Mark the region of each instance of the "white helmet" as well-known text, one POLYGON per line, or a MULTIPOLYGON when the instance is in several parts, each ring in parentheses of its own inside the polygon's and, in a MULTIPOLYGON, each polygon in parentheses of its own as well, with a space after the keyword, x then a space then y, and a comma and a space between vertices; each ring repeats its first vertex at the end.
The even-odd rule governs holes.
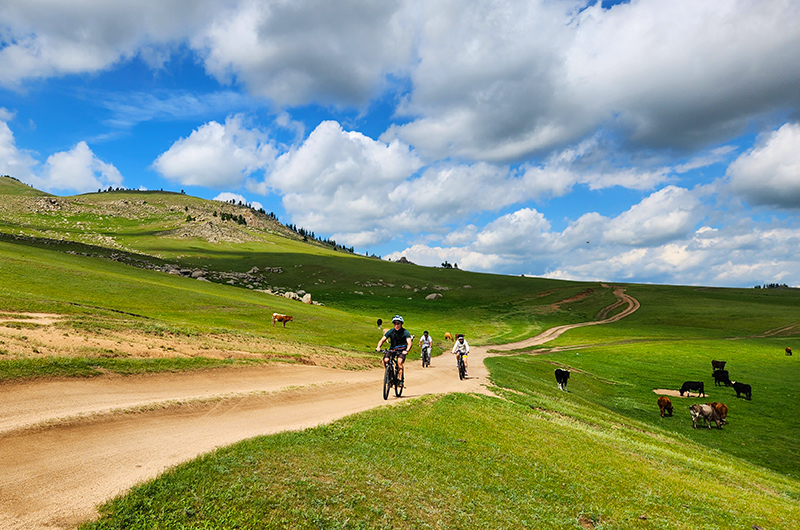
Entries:
POLYGON ((392 320, 392 323, 398 322, 398 321, 403 324, 404 320, 401 315, 395 315, 392 320))

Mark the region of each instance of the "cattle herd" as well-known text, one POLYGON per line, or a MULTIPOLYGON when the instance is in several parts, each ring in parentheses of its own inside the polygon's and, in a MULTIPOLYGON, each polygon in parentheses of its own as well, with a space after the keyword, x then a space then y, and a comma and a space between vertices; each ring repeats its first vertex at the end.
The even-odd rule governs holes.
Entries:
MULTIPOLYGON (((692 418, 693 428, 697 429, 697 422, 701 419, 710 430, 713 422, 719 430, 726 421, 728 408, 725 404, 717 402, 702 404, 692 404, 689 409, 692 418)), ((726 361, 712 360, 712 375, 716 386, 733 387, 737 397, 743 397, 750 401, 752 396, 752 389, 750 385, 735 381, 731 381, 728 370, 725 369, 726 361)), ((703 381, 685 381, 678 392, 682 395, 690 396, 690 392, 697 392, 697 397, 705 397, 703 381)), ((657 401, 661 416, 665 417, 665 412, 672 417, 673 406, 670 399, 665 396, 660 396, 657 401)))

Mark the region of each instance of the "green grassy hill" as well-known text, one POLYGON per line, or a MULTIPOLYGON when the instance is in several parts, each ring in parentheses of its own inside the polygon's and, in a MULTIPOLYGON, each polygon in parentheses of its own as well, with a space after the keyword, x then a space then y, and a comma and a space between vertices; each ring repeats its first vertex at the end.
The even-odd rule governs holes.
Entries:
MULTIPOLYGON (((106 506, 103 518, 85 528, 687 528, 794 528, 800 517, 799 371, 795 356, 783 355, 787 345, 800 352, 800 293, 796 290, 711 289, 681 286, 624 285, 643 307, 618 323, 575 329, 545 346, 492 358, 487 362, 498 397, 470 396, 424 397, 396 407, 368 412, 316 429, 253 439, 181 466, 106 506), (691 429, 688 404, 719 400, 729 405, 729 423, 721 430, 691 429), (660 418, 653 389, 677 389, 684 380, 704 380, 709 399, 673 398, 675 417, 660 418), (753 385, 753 401, 738 399, 731 388, 713 386, 710 359, 727 360, 731 378, 753 385), (568 393, 557 391, 553 375, 556 365, 572 369, 568 393)), ((304 238, 269 215, 241 206, 164 192, 115 191, 70 197, 53 197, 0 176, 0 316, 17 316, 14 322, 0 323, 0 380, 53 376, 86 377, 100 373, 195 369, 229 363, 291 361, 355 368, 375 363, 376 319, 402 313, 414 334, 427 329, 439 340, 445 331, 467 333, 473 343, 494 344, 525 338, 557 325, 592 320, 615 301, 611 287, 600 284, 490 275, 388 262, 349 253, 340 247, 304 238), (63 344, 76 335, 85 338, 112 337, 118 346, 69 348, 63 344), (306 290, 319 305, 303 304, 278 294, 306 290), (291 313, 296 319, 285 328, 271 325, 271 312, 291 313), (32 312, 62 315, 55 325, 38 324, 32 312), (53 328, 59 340, 47 342, 39 335, 53 328), (158 355, 144 355, 158 343, 158 355)))

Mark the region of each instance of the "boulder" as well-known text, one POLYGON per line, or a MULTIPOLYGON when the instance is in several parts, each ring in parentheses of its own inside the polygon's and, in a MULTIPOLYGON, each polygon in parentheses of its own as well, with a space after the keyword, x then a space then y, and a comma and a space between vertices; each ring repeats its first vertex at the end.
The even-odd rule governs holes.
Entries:
POLYGON ((312 297, 310 293, 307 293, 302 296, 302 302, 307 304, 311 304, 312 302, 312 297))
POLYGON ((443 297, 442 296, 440 293, 433 293, 428 295, 424 298, 427 300, 437 300, 443 297))

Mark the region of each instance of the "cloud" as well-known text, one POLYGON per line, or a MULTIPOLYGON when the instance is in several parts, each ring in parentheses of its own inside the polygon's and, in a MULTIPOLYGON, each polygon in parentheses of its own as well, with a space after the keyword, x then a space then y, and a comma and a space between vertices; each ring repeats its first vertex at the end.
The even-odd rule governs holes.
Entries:
POLYGON ((258 210, 263 208, 263 205, 259 202, 253 202, 249 201, 242 195, 229 192, 223 192, 214 197, 212 200, 223 202, 229 202, 233 200, 236 204, 240 203, 245 205, 249 204, 253 209, 258 210))
POLYGON ((153 168, 166 178, 187 185, 207 186, 212 188, 237 187, 243 183, 245 178, 256 171, 265 169, 274 159, 276 152, 266 133, 256 128, 246 128, 245 116, 239 115, 228 116, 224 125, 212 120, 197 129, 187 138, 182 138, 176 142, 153 162, 153 168))
POLYGON ((397 1, 372 2, 345 0, 333 3, 322 0, 298 0, 291 2, 238 2, 230 9, 219 9, 215 20, 191 38, 192 46, 201 53, 208 72, 223 82, 240 81, 253 93, 282 105, 296 105, 317 101, 327 104, 348 105, 364 105, 382 89, 387 74, 403 71, 412 59, 412 44, 415 32, 406 13, 405 2, 397 1))
POLYGON ((19 149, 16 145, 13 133, 6 122, 14 118, 14 114, 0 107, 0 174, 9 175, 37 188, 47 191, 72 191, 80 193, 93 191, 110 186, 118 187, 123 183, 123 177, 114 165, 105 162, 96 157, 85 141, 81 141, 68 151, 58 152, 49 156, 43 166, 34 158, 33 154, 19 149))
POLYGON ((417 171, 421 164, 415 154, 406 146, 397 141, 386 144, 369 138, 360 133, 344 131, 337 122, 328 121, 320 124, 309 136, 304 143, 278 157, 263 182, 249 181, 248 188, 263 195, 273 190, 283 195, 283 205, 295 224, 312 230, 336 232, 342 235, 337 239, 348 244, 364 244, 365 240, 375 241, 375 234, 388 232, 394 234, 415 225, 416 221, 402 210, 407 206, 405 198, 391 195, 398 186, 417 171))
POLYGON ((74 190, 78 192, 86 192, 93 191, 110 186, 119 187, 123 181, 122 175, 114 166, 97 158, 85 142, 80 142, 70 151, 61 152, 50 155, 45 163, 41 177, 33 179, 33 185, 48 190, 74 190))
POLYGON ((730 165, 726 173, 733 191, 745 198, 748 202, 758 205, 768 205, 796 209, 800 208, 800 124, 788 123, 773 132, 763 136, 755 147, 743 154, 730 165))

